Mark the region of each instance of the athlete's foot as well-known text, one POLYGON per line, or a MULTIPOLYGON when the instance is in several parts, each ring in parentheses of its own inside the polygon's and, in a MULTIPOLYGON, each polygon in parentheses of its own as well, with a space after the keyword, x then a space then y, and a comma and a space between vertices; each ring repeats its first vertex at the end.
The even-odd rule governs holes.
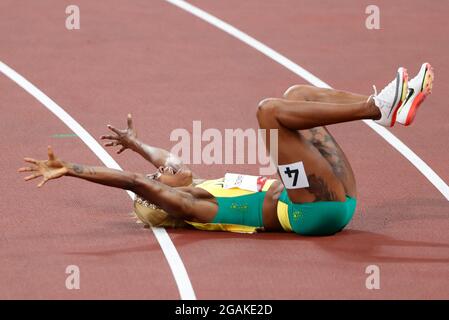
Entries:
POLYGON ((431 95, 434 76, 433 69, 429 63, 424 63, 421 67, 419 73, 414 78, 409 81, 408 86, 408 93, 406 98, 402 106, 398 109, 397 116, 397 122, 406 126, 410 125, 413 121, 416 115, 418 109, 421 104, 430 93, 431 95))
POLYGON ((397 72, 396 78, 391 82, 378 94, 377 93, 375 88, 375 94, 371 97, 374 101, 375 106, 380 110, 381 115, 380 119, 374 121, 375 122, 386 127, 392 127, 396 120, 396 115, 398 110, 402 104, 405 99, 407 92, 408 75, 406 68, 400 67, 397 72))

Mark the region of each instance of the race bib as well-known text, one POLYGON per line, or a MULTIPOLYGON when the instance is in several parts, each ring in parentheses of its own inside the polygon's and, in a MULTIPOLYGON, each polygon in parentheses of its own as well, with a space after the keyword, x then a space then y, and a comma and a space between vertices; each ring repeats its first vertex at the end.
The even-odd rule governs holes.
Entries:
POLYGON ((249 191, 258 192, 262 190, 264 185, 268 178, 262 176, 242 175, 243 174, 226 173, 224 178, 224 182, 223 187, 225 189, 237 188, 249 191))
POLYGON ((284 184, 287 189, 296 189, 309 187, 307 176, 304 169, 303 162, 300 161, 295 163, 283 165, 278 165, 279 174, 284 184))

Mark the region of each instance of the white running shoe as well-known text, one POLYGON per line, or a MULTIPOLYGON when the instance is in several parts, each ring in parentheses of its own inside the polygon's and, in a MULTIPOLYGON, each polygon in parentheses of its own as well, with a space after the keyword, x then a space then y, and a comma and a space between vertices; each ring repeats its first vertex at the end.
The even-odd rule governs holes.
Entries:
POLYGON ((434 75, 433 69, 429 63, 424 63, 421 67, 419 72, 416 77, 409 81, 408 86, 408 93, 406 98, 403 104, 399 109, 397 113, 397 122, 406 126, 410 125, 413 121, 416 115, 418 108, 427 96, 431 94, 432 90, 434 75))
POLYGON ((375 94, 372 97, 376 106, 378 107, 380 111, 382 116, 379 120, 375 120, 375 122, 383 126, 388 127, 392 127, 396 120, 396 115, 398 110, 402 104, 405 99, 407 93, 408 83, 408 76, 407 71, 404 67, 400 67, 397 72, 396 78, 391 82, 378 94, 374 85, 375 94))

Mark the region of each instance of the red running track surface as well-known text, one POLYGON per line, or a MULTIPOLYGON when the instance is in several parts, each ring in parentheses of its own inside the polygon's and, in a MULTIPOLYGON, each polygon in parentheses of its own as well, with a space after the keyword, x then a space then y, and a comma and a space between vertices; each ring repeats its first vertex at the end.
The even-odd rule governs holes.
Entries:
MULTIPOLYGON (((144 141, 170 149, 169 133, 176 128, 192 129, 192 120, 201 120, 203 128, 257 128, 255 112, 258 101, 265 97, 280 96, 291 84, 307 82, 232 37, 164 1, 77 1, 81 11, 81 30, 65 30, 65 5, 59 1, 19 2, 5 0, 0 5, 0 59, 28 79, 66 110, 96 138, 106 132, 105 124, 123 125, 128 111, 134 115, 139 137, 144 141)), ((409 162, 362 122, 333 126, 331 130, 351 160, 358 180, 359 206, 352 222, 344 232, 333 237, 308 238, 282 233, 243 235, 185 230, 168 230, 188 272, 197 297, 201 299, 400 298, 449 298, 449 203, 409 162), (381 290, 367 290, 365 268, 373 263, 381 269, 381 290)), ((53 135, 72 133, 61 122, 15 83, 1 75, 0 132, 4 138, 0 162, 3 171, 1 212, 0 298, 115 298, 178 299, 179 293, 165 258, 153 234, 135 223, 129 216, 132 206, 125 192, 66 178, 50 183, 40 190, 34 188, 34 183, 25 183, 15 169, 22 165, 22 156, 45 157, 47 144, 53 145, 57 155, 70 161, 101 165, 99 161, 78 137, 57 138, 53 135), (81 268, 81 290, 66 290, 65 285, 65 267, 72 263, 81 268)), ((334 87, 369 94, 373 83, 380 87, 391 80, 395 69, 402 63, 412 75, 423 61, 429 60, 435 68, 436 82, 433 93, 410 128, 396 127, 391 130, 436 171, 444 181, 449 181, 448 153, 449 117, 444 97, 449 88, 447 4, 443 2, 381 1, 381 31, 369 31, 364 26, 366 1, 341 1, 337 7, 332 1, 233 1, 195 1, 191 2, 225 20, 285 55, 334 87)), ((255 165, 194 166, 195 171, 206 178, 221 177, 226 171, 259 173, 255 165)), ((153 168, 130 152, 117 156, 110 152, 125 170, 149 173, 153 168)))

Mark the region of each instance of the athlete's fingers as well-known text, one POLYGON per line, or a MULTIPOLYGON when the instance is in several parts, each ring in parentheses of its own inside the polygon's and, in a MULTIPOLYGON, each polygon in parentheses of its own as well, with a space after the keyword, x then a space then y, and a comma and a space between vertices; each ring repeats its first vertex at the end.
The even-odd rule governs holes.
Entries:
POLYGON ((104 146, 107 147, 113 146, 117 145, 116 142, 107 142, 109 143, 105 143, 104 146))
POLYGON ((56 158, 53 151, 51 146, 48 146, 48 156, 49 160, 53 160, 52 161, 56 159, 56 158))
POLYGON ((104 135, 99 138, 103 140, 105 139, 112 140, 116 140, 120 139, 116 136, 106 135, 104 135))
POLYGON ((113 142, 106 143, 105 146, 117 146, 122 144, 118 141, 111 141, 113 142))
POLYGON ((110 125, 107 125, 108 128, 115 133, 119 135, 121 134, 120 130, 119 130, 114 127, 110 125))
POLYGON ((133 128, 133 123, 131 114, 128 114, 127 119, 128 128, 132 130, 133 128))
POLYGON ((126 151, 126 147, 121 147, 120 150, 117 151, 117 154, 119 154, 123 152, 125 149, 126 151))
POLYGON ((45 178, 36 186, 40 188, 41 187, 50 179, 47 178, 45 178))
POLYGON ((285 187, 284 184, 280 183, 279 183, 275 189, 274 193, 275 192, 281 192, 283 191, 285 187))
POLYGON ((285 187, 283 183, 279 183, 274 189, 272 195, 273 200, 277 200, 279 199, 281 194, 285 187))
POLYGON ((29 158, 27 157, 23 159, 25 160, 23 161, 35 164, 37 164, 38 161, 32 158, 29 158))
POLYGON ((37 168, 27 167, 22 167, 17 170, 19 172, 32 172, 37 171, 37 168))
POLYGON ((42 174, 38 172, 36 173, 35 173, 31 175, 24 178, 25 181, 28 181, 36 178, 40 176, 42 176, 42 174))

